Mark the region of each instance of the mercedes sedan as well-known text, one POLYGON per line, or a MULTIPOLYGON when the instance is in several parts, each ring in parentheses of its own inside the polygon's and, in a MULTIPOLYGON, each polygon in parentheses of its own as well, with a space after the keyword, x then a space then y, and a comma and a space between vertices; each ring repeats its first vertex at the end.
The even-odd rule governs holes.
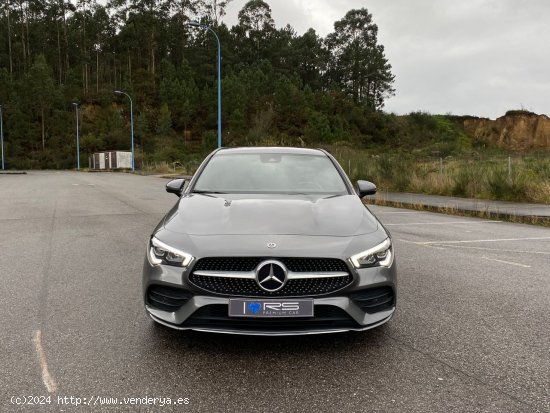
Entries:
POLYGON ((364 330, 379 326, 391 319, 396 307, 396 261, 390 234, 362 202, 362 197, 376 193, 376 186, 369 181, 358 181, 355 188, 335 159, 324 150, 273 147, 220 149, 207 156, 189 183, 180 178, 169 182, 166 189, 180 198, 158 225, 149 240, 143 269, 143 291, 146 311, 155 322, 177 329, 239 334, 278 335, 308 334, 364 330))

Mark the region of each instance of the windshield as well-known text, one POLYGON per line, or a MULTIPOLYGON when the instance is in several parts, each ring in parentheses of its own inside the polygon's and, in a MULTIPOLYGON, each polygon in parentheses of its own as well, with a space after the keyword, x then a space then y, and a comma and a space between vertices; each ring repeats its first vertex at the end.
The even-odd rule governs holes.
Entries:
POLYGON ((250 193, 319 194, 348 194, 347 188, 341 176, 329 158, 324 155, 287 154, 267 153, 262 154, 254 153, 241 154, 219 153, 210 160, 200 175, 194 188, 193 192, 250 193))

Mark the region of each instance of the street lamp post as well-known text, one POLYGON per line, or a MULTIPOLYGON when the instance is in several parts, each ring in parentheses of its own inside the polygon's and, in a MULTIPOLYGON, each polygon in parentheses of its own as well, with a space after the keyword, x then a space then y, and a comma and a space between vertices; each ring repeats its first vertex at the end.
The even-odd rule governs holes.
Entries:
POLYGON ((134 151, 134 131, 133 110, 133 103, 132 99, 129 94, 125 93, 125 92, 117 90, 118 91, 114 91, 115 94, 124 95, 129 98, 130 104, 131 126, 131 140, 132 162, 132 172, 135 172, 134 151))
POLYGON ((77 170, 80 170, 80 163, 79 144, 79 107, 78 103, 72 103, 75 108, 76 122, 76 133, 77 153, 77 170))
POLYGON ((200 23, 195 21, 192 21, 187 23, 190 26, 194 27, 198 27, 206 29, 212 33, 216 39, 217 43, 217 51, 218 49, 217 58, 217 78, 218 100, 218 148, 221 148, 222 144, 221 121, 221 47, 219 38, 215 31, 209 26, 200 23))
POLYGON ((3 131, 3 116, 2 107, 0 104, 0 132, 1 152, 1 161, 2 171, 4 171, 4 147, 3 136, 4 138, 3 131))

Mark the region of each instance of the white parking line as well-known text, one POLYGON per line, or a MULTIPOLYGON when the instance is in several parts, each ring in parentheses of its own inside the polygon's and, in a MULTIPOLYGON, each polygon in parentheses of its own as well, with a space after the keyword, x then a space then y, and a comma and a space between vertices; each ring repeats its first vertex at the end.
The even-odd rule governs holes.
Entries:
POLYGON ((457 245, 444 245, 445 249, 446 248, 471 249, 489 251, 503 252, 516 253, 527 254, 531 254, 550 255, 550 252, 541 251, 521 250, 500 249, 496 248, 478 247, 473 246, 457 245))
POLYGON ((423 222, 407 223, 403 223, 383 224, 386 226, 399 226, 420 225, 442 225, 461 224, 465 224, 472 225, 470 224, 492 223, 499 223, 503 221, 493 220, 489 220, 491 221, 458 221, 436 222, 423 222))
POLYGON ((526 238, 517 238, 495 239, 469 240, 442 241, 437 241, 417 242, 405 240, 400 240, 406 242, 410 242, 421 245, 440 244, 442 245, 447 244, 475 243, 482 242, 498 242, 517 241, 540 240, 550 240, 550 237, 530 237, 526 238))
POLYGON ((42 347, 41 340, 42 334, 40 330, 37 330, 33 338, 33 341, 35 345, 35 348, 40 365, 42 373, 42 379, 44 384, 46 388, 49 393, 54 393, 57 389, 57 384, 51 376, 48 370, 48 366, 43 348, 42 347))
POLYGON ((512 262, 496 259, 485 257, 481 257, 486 260, 498 262, 520 267, 527 268, 531 268, 531 266, 518 263, 512 262))

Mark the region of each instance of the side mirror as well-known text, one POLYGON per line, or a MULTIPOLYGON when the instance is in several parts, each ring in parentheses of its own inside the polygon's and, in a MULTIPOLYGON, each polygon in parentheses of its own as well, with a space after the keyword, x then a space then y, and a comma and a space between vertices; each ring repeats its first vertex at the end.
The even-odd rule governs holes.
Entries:
POLYGON ((377 190, 377 188, 375 184, 371 182, 367 181, 359 180, 358 182, 357 180, 358 190, 358 194, 360 198, 363 198, 364 196, 376 194, 377 190))
POLYGON ((175 194, 180 197, 182 195, 183 189, 185 183, 185 179, 176 179, 169 181, 166 185, 166 192, 171 193, 175 194))

